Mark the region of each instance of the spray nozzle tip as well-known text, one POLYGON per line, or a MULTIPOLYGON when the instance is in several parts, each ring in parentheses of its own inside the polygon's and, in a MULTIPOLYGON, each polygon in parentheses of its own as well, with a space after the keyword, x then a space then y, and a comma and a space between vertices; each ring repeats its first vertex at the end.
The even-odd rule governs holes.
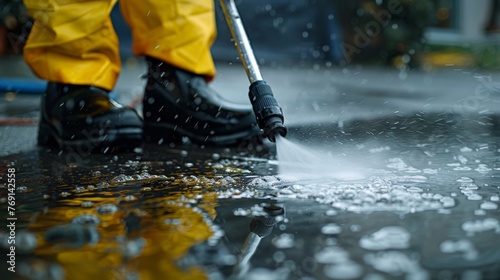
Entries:
POLYGON ((276 137, 279 136, 285 137, 287 133, 287 129, 283 124, 282 122, 274 122, 266 127, 265 132, 266 130, 266 135, 271 142, 276 142, 276 137))

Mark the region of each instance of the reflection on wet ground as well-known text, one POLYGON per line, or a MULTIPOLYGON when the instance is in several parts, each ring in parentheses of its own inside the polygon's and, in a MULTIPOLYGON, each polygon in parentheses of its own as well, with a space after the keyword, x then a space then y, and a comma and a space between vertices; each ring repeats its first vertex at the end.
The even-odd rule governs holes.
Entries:
MULTIPOLYGON (((270 144, 268 152, 246 152, 242 147, 221 149, 186 146, 174 148, 147 146, 133 153, 114 155, 90 155, 83 153, 61 153, 38 150, 1 158, 1 164, 16 167, 17 189, 16 199, 17 234, 16 238, 17 276, 22 279, 372 279, 498 279, 500 272, 499 184, 500 180, 500 117, 495 115, 472 116, 468 119, 450 114, 418 114, 413 116, 354 121, 342 124, 313 124, 290 128, 288 139, 325 152, 340 164, 317 177, 280 176, 274 147, 270 144), (350 173, 346 166, 357 166, 356 176, 338 176, 339 171, 350 173)), ((1 190, 1 222, 6 223, 6 188, 1 190)), ((0 233, 2 247, 7 247, 8 234, 3 224, 0 233)), ((2 269, 2 280, 12 276, 2 269)))

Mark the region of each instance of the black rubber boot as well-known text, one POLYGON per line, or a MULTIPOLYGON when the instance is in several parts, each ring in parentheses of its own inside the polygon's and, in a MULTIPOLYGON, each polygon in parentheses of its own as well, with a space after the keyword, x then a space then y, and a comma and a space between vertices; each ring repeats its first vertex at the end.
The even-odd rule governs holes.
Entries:
POLYGON ((43 146, 59 146, 61 149, 79 153, 98 152, 109 152, 132 149, 141 145, 142 139, 142 121, 135 110, 124 106, 109 98, 107 91, 97 87, 56 83, 49 83, 42 101, 41 116, 38 135, 38 145, 43 146))
POLYGON ((251 139, 257 139, 260 131, 256 123, 256 119, 250 105, 239 105, 224 99, 215 91, 209 87, 204 77, 187 72, 152 58, 147 58, 148 66, 148 80, 143 102, 144 130, 144 141, 161 144, 166 143, 183 143, 183 137, 188 137, 193 143, 216 146, 229 145, 236 145, 251 139))

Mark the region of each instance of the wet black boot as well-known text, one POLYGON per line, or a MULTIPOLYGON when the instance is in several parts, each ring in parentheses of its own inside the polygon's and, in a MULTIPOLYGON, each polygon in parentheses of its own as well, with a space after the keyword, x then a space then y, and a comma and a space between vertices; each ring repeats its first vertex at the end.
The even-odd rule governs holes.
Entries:
POLYGON ((118 150, 131 149, 141 145, 142 139, 142 121, 134 109, 125 107, 109 98, 108 92, 100 88, 90 86, 72 85, 57 83, 49 83, 42 101, 41 116, 38 135, 38 142, 40 146, 58 146, 64 150, 80 153, 99 152, 110 152, 118 150))
POLYGON ((250 105, 241 105, 233 103, 224 99, 208 86, 204 77, 187 72, 152 58, 147 58, 148 66, 148 79, 143 102, 144 130, 144 141, 161 144, 166 143, 182 143, 182 137, 188 137, 193 143, 218 146, 223 145, 236 145, 251 139, 258 139, 259 129, 253 112, 250 105))

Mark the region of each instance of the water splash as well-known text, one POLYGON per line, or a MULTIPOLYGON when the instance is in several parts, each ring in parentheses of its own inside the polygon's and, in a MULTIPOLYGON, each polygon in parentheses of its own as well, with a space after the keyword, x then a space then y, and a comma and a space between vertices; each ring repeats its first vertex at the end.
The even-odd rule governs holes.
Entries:
POLYGON ((285 177, 298 179, 323 177, 333 178, 352 179, 359 179, 364 178, 360 170, 358 161, 357 165, 347 163, 343 160, 336 159, 325 152, 296 143, 282 137, 278 137, 276 140, 277 154, 279 165, 279 174, 285 177))
POLYGON ((421 187, 413 186, 417 183, 430 187, 426 177, 418 175, 406 175, 402 176, 390 175, 383 176, 372 176, 370 180, 348 181, 336 179, 331 179, 326 182, 324 177, 317 180, 288 181, 280 177, 270 176, 253 179, 248 185, 258 193, 258 189, 264 189, 267 195, 272 191, 272 196, 282 199, 313 199, 317 202, 332 206, 334 211, 340 210, 358 213, 369 213, 379 211, 391 211, 403 214, 431 210, 442 211, 456 206, 456 200, 450 195, 435 193, 421 187))

